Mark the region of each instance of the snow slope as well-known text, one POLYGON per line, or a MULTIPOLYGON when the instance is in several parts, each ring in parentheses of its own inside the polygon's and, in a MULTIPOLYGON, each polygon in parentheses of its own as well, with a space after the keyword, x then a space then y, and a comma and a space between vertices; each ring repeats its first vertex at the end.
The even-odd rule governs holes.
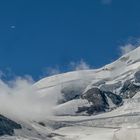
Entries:
MULTIPOLYGON (((0 137, 0 139, 7 140, 127 140, 138 140, 140 136, 140 46, 138 48, 127 54, 123 56, 114 62, 103 67, 99 69, 93 70, 89 70, 75 71, 57 75, 45 78, 39 81, 32 86, 35 88, 39 96, 38 98, 43 99, 47 101, 49 100, 53 105, 52 109, 53 115, 51 116, 46 116, 39 120, 22 120, 17 119, 9 118, 21 125, 22 129, 18 130, 14 130, 14 136, 4 136, 0 137)), ((0 126, 2 125, 0 120, 0 126)))
MULTIPOLYGON (((39 81, 34 85, 37 90, 42 98, 46 97, 49 98, 53 97, 54 102, 59 105, 55 107, 56 114, 62 115, 66 115, 67 114, 72 115, 77 114, 78 107, 81 107, 81 102, 84 106, 88 106, 91 104, 87 102, 87 101, 79 99, 75 100, 77 96, 81 96, 84 93, 90 89, 94 87, 97 87, 104 91, 109 91, 118 95, 121 94, 124 96, 128 98, 128 94, 127 92, 123 92, 121 93, 121 89, 126 81, 129 80, 133 83, 137 83, 135 82, 136 80, 135 73, 140 70, 140 47, 138 47, 138 48, 127 54, 123 56, 114 62, 103 67, 99 69, 93 70, 89 70, 75 71, 57 75, 45 78, 39 81)), ((107 96, 106 96, 108 103, 111 108, 115 108, 116 104, 113 103, 111 98, 107 96)), ((138 92, 137 91, 137 90, 134 92, 132 90, 132 93, 138 92)), ((130 95, 132 96, 136 95, 134 94, 135 95, 130 95)))
MULTIPOLYGON (((129 140, 136 139, 140 136, 138 132, 140 132, 139 127, 133 129, 133 125, 137 123, 140 119, 139 115, 140 111, 139 104, 139 91, 132 97, 135 99, 125 99, 123 106, 120 107, 113 111, 99 114, 95 116, 85 116, 81 115, 77 116, 73 116, 77 110, 76 109, 83 105, 88 107, 90 103, 85 100, 78 99, 66 100, 66 102, 57 105, 54 110, 60 115, 62 114, 67 115, 72 115, 70 116, 57 116, 51 119, 59 124, 61 122, 65 127, 60 128, 55 130, 54 132, 65 136, 66 139, 69 138, 73 139, 86 140, 90 139, 95 140, 122 140, 127 138, 129 140), (130 132, 131 136, 127 135, 127 132, 130 132), (123 127, 122 124, 126 124, 123 127)), ((57 95, 56 102, 61 98, 63 98, 61 90, 65 88, 71 87, 73 89, 78 88, 83 89, 77 94, 80 95, 84 93, 93 87, 97 87, 101 89, 108 90, 116 94, 119 94, 126 81, 131 81, 134 85, 139 85, 139 75, 136 76, 135 73, 140 71, 140 47, 127 54, 123 56, 114 62, 103 67, 99 69, 93 70, 76 71, 58 75, 47 78, 45 78, 38 82, 34 85, 42 96, 48 96, 50 90, 50 94, 54 93, 53 96, 55 95, 57 90, 57 95), (56 92, 52 92, 53 90, 56 92)), ((115 106, 112 104, 112 100, 109 99, 110 105, 115 106)), ((59 139, 58 136, 53 138, 59 139)), ((61 135, 60 139, 62 139, 61 135)))

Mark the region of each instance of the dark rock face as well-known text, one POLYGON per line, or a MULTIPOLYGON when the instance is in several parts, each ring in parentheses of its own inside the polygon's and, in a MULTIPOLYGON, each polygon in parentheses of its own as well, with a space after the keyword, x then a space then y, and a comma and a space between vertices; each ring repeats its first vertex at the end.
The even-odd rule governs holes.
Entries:
POLYGON ((120 106, 123 102, 123 99, 119 96, 110 92, 105 92, 106 95, 111 99, 112 103, 116 105, 116 106, 120 106))
POLYGON ((93 88, 91 89, 90 89, 83 94, 81 98, 88 100, 92 105, 89 107, 79 107, 78 110, 77 114, 78 113, 85 112, 90 115, 102 112, 105 112, 106 110, 113 109, 112 107, 111 109, 108 99, 110 99, 114 105, 115 106, 120 106, 123 102, 121 97, 110 92, 101 91, 101 90, 97 88, 93 88))
POLYGON ((134 83, 129 80, 125 81, 127 82, 124 82, 122 89, 120 91, 120 96, 125 99, 130 98, 132 98, 139 90, 140 92, 140 86, 135 85, 134 83))
POLYGON ((137 71, 134 76, 135 80, 136 83, 140 83, 140 71, 137 71))
POLYGON ((90 89, 85 93, 84 94, 82 97, 82 98, 86 99, 90 102, 96 107, 99 108, 97 107, 101 106, 103 107, 108 106, 108 104, 106 100, 107 100, 105 94, 102 93, 100 89, 96 88, 91 88, 93 89, 90 89))
POLYGON ((7 118, 1 115, 0 116, 0 136, 7 135, 12 135, 10 136, 14 135, 14 129, 21 129, 22 128, 20 124, 18 124, 15 122, 11 120, 10 120, 7 118))

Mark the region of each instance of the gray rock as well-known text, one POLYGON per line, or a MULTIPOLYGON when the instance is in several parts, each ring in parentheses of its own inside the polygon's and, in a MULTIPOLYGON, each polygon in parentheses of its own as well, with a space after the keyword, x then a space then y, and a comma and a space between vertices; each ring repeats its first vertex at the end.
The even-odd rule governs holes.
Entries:
POLYGON ((107 100, 109 99, 111 100, 115 107, 122 105, 123 101, 121 97, 110 92, 102 91, 100 89, 96 88, 92 88, 90 89, 83 94, 81 98, 88 100, 88 102, 92 103, 93 104, 89 107, 85 106, 87 107, 83 106, 85 107, 79 107, 78 110, 77 114, 78 113, 85 112, 90 115, 99 113, 104 112, 108 110, 114 109, 111 106, 109 101, 107 100))
POLYGON ((83 94, 82 98, 86 99, 90 102, 96 107, 101 106, 106 106, 107 104, 106 100, 106 96, 102 93, 100 89, 96 88, 91 88, 93 89, 90 89, 86 92, 83 94))
POLYGON ((140 86, 134 84, 131 80, 126 80, 128 81, 125 81, 120 91, 120 96, 125 99, 130 98, 132 98, 139 90, 140 92, 140 86))
POLYGON ((0 116, 0 136, 7 135, 12 135, 10 136, 14 135, 14 129, 21 129, 22 128, 21 125, 5 117, 1 115, 0 116))
POLYGON ((140 71, 137 71, 134 75, 135 81, 136 83, 140 83, 140 71))

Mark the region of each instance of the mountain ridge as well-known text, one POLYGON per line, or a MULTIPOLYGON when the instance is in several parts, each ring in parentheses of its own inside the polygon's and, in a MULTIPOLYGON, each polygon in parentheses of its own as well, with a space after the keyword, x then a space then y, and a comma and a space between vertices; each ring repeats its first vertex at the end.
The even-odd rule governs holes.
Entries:
MULTIPOLYGON (((140 104, 140 53, 140 46, 131 52, 122 56, 111 64, 106 65, 101 68, 93 70, 87 70, 75 71, 44 78, 32 85, 33 89, 37 92, 39 100, 43 98, 43 101, 50 102, 51 106, 44 106, 44 113, 49 107, 52 112, 51 116, 46 116, 42 119, 21 120, 18 118, 14 120, 8 116, 3 116, 9 121, 13 120, 12 126, 8 126, 12 133, 3 134, 1 138, 8 140, 24 140, 22 139, 31 140, 71 140, 69 139, 76 140, 86 140, 86 138, 80 139, 83 132, 86 137, 88 137, 87 128, 91 136, 95 129, 100 136, 100 130, 104 132, 110 128, 109 133, 114 136, 109 140, 116 140, 114 137, 120 137, 117 130, 117 136, 115 132, 117 129, 121 130, 122 124, 127 123, 135 124, 139 125, 139 120, 140 108, 138 107, 140 104), (13 128, 14 124, 20 124, 20 129, 13 128), (69 132, 75 133, 73 135, 69 134, 69 132), (78 131, 77 135, 73 130, 78 131), (7 136, 11 134, 13 136, 7 136), (85 133, 82 131, 83 129, 85 133)), ((4 131, 8 127, 1 124, 4 119, 0 119, 0 128, 2 127, 4 131)), ((94 140, 99 140, 103 138, 99 138, 94 140)), ((118 140, 125 140, 123 139, 116 139, 118 140)))

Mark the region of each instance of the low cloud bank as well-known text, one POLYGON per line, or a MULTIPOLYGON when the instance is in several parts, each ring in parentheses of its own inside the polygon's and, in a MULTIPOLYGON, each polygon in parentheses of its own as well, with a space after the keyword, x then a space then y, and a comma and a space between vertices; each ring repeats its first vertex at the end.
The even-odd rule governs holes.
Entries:
MULTIPOLYGON (((61 98, 61 94, 58 94, 59 89, 54 88, 46 89, 45 94, 46 94, 47 91, 47 96, 45 95, 45 96, 37 90, 35 86, 33 86, 34 84, 32 77, 28 76, 28 75, 23 78, 24 77, 18 77, 13 80, 6 82, 2 80, 4 76, 5 78, 6 76, 6 74, 0 71, 0 114, 8 117, 11 118, 11 117, 17 119, 17 118, 23 120, 40 120, 48 118, 52 116, 53 114, 53 109, 56 105, 59 98, 60 99, 61 98)), ((85 70, 90 69, 90 66, 84 61, 82 60, 78 62, 71 62, 70 65, 70 69, 73 70, 85 70)), ((62 73, 61 72, 57 70, 59 69, 49 68, 49 73, 50 75, 54 75, 60 73, 62 73)), ((48 68, 47 71, 48 73, 48 68)))
POLYGON ((41 98, 40 95, 33 86, 33 82, 34 83, 31 79, 32 78, 21 78, 19 77, 12 81, 6 83, 1 80, 0 81, 0 114, 4 115, 8 117, 16 118, 24 120, 24 119, 33 120, 37 120, 44 119, 52 115, 52 108, 54 107, 55 103, 53 100, 54 99, 50 100, 50 98, 46 99, 47 98, 41 98))

